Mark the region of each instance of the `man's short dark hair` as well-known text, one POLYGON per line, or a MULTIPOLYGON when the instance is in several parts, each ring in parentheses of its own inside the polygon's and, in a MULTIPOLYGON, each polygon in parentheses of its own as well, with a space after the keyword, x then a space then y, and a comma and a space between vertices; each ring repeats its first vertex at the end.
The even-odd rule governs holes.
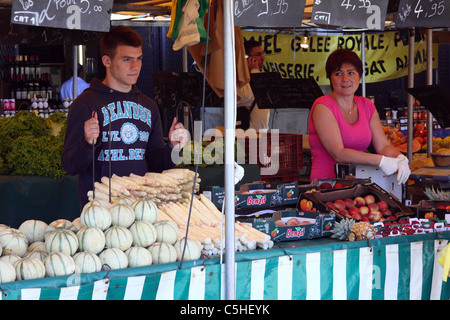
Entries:
POLYGON ((261 43, 255 40, 251 39, 244 42, 244 46, 246 55, 250 56, 250 54, 251 52, 254 47, 260 47, 261 45, 261 43))
POLYGON ((100 53, 103 58, 104 54, 108 56, 113 59, 116 53, 117 46, 122 45, 130 46, 135 47, 142 47, 143 41, 140 35, 134 30, 126 26, 117 26, 112 28, 111 28, 109 32, 102 36, 100 43, 100 53))

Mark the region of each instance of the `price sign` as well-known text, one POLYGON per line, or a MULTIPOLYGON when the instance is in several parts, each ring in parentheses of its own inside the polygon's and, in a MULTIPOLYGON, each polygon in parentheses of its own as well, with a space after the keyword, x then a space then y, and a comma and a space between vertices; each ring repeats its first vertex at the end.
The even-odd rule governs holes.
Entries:
POLYGON ((294 27, 301 26, 304 13, 305 5, 306 0, 234 0, 234 21, 236 26, 274 27, 294 27))
POLYGON ((397 17, 396 18, 396 27, 400 28, 417 27, 450 27, 450 4, 448 0, 400 0, 397 17))
POLYGON ((79 30, 84 30, 105 32, 109 31, 110 25, 110 15, 113 4, 113 0, 82 0, 74 1, 52 0, 13 0, 11 14, 11 24, 17 24, 79 30))
POLYGON ((321 25, 327 25, 341 27, 349 27, 376 30, 384 30, 385 19, 389 0, 314 0, 311 22, 321 25))

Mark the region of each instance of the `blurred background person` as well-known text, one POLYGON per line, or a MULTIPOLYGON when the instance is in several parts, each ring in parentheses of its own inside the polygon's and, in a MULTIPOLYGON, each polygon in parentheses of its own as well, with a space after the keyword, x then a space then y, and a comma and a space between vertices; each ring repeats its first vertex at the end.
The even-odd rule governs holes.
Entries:
MULTIPOLYGON (((61 100, 68 99, 73 99, 73 82, 74 80, 73 75, 71 78, 64 82, 61 86, 60 92, 61 100)), ((83 91, 89 87, 89 83, 87 83, 84 79, 84 69, 82 65, 78 64, 77 71, 77 96, 79 96, 83 91)))

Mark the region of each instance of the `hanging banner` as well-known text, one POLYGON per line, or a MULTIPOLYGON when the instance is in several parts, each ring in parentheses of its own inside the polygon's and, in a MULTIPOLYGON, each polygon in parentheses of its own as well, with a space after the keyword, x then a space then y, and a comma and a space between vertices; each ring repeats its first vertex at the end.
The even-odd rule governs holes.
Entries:
MULTIPOLYGON (((329 85, 329 81, 326 77, 325 64, 330 53, 339 48, 345 48, 355 51, 361 56, 361 34, 353 35, 333 35, 309 36, 309 48, 305 49, 300 46, 304 34, 280 34, 249 31, 242 30, 244 41, 253 38, 261 43, 266 56, 263 72, 279 72, 283 78, 306 78, 313 77, 319 85, 329 85)), ((365 69, 366 83, 372 83, 394 79, 408 75, 409 51, 408 41, 398 32, 384 32, 365 35, 365 69)), ((414 65, 414 72, 419 73, 426 70, 426 60, 427 56, 425 35, 422 35, 420 41, 415 42, 414 65)), ((433 44, 433 69, 437 69, 438 45, 433 44)))

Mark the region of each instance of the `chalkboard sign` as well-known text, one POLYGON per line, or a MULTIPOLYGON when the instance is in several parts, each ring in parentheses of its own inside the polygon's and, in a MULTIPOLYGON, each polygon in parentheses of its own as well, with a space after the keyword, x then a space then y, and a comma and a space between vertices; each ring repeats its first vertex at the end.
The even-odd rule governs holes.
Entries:
POLYGON ((80 30, 98 31, 105 32, 109 31, 110 25, 110 16, 113 4, 113 0, 86 0, 78 1, 30 0, 13 0, 12 4, 11 19, 11 23, 46 27, 80 30))
POLYGON ((0 11, 0 30, 4 31, 0 33, 0 44, 17 44, 26 45, 30 47, 44 47, 66 45, 98 45, 100 39, 104 32, 81 30, 73 30, 45 27, 41 27, 37 28, 33 26, 14 24, 10 23, 11 11, 12 10, 4 9, 0 11))
POLYGON ((320 0, 314 2, 311 18, 311 22, 319 25, 323 25, 341 27, 348 27, 375 30, 384 30, 385 21, 388 4, 388 0, 333 0, 320 0))
POLYGON ((442 0, 400 0, 395 24, 397 28, 420 27, 450 27, 450 2, 442 0))
POLYGON ((234 0, 234 25, 243 27, 247 26, 262 27, 300 27, 302 24, 306 0, 234 0))
MULTIPOLYGON (((203 75, 198 72, 182 72, 160 71, 153 71, 154 93, 154 99, 159 106, 163 108, 177 108, 179 101, 185 101, 192 107, 201 107, 203 103, 203 75)), ((205 80, 205 107, 224 107, 224 98, 219 98, 205 80)))
POLYGON ((319 97, 323 95, 322 91, 313 78, 283 79, 279 73, 275 72, 269 72, 265 73, 257 73, 251 74, 251 79, 250 84, 257 103, 259 108, 263 109, 272 108, 270 109, 285 108, 310 108, 315 100, 319 97))
POLYGON ((427 86, 418 87, 412 88, 408 88, 407 91, 415 98, 420 101, 421 105, 428 109, 442 128, 446 128, 450 127, 450 94, 442 88, 437 85, 429 85, 427 86))

